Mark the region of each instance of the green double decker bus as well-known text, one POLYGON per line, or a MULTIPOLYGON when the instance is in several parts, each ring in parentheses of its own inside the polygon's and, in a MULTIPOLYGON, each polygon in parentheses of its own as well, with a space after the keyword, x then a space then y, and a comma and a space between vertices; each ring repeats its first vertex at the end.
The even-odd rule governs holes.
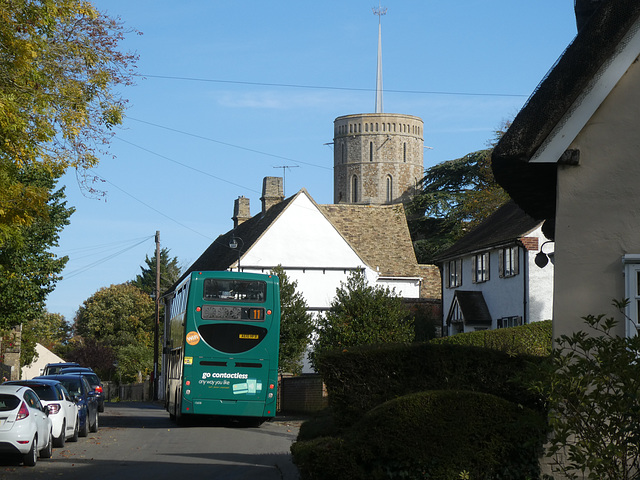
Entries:
POLYGON ((245 418, 258 424, 276 414, 277 383, 280 325, 280 304, 279 281, 276 275, 222 271, 202 271, 192 273, 171 292, 165 295, 165 333, 164 363, 165 406, 171 418, 179 422, 192 415, 209 415, 245 418))

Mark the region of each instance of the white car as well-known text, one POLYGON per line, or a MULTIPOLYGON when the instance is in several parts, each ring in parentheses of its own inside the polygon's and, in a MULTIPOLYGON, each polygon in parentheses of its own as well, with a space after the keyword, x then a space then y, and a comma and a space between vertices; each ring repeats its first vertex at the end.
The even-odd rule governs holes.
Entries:
POLYGON ((0 455, 10 455, 21 454, 24 465, 35 466, 39 454, 41 458, 51 458, 53 441, 52 430, 52 423, 48 415, 49 408, 44 406, 35 392, 30 388, 19 385, 8 385, 2 384, 0 388, 0 455))
POLYGON ((64 447, 66 440, 77 441, 79 432, 79 412, 78 407, 67 390, 58 380, 40 379, 34 379, 32 380, 19 380, 6 382, 2 385, 20 385, 28 387, 35 391, 43 405, 49 407, 49 417, 52 423, 53 447, 64 447))

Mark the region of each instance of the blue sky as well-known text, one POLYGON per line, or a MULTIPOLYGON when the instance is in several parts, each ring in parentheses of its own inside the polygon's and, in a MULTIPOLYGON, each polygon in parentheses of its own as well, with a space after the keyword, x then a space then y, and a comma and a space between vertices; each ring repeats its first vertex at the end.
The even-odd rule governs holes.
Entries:
MULTIPOLYGON (((333 202, 332 148, 333 122, 337 116, 374 112, 378 19, 372 12, 375 0, 278 1, 274 2, 203 0, 94 0, 94 5, 144 34, 129 35, 121 47, 139 54, 137 85, 122 90, 130 105, 123 126, 117 129, 108 154, 93 173, 101 178, 106 197, 98 201, 84 196, 72 171, 60 180, 66 186, 67 204, 77 208, 54 253, 71 257, 60 281, 46 303, 49 311, 63 314, 70 322, 81 303, 100 288, 132 280, 139 272, 146 256, 155 254, 154 233, 159 230, 161 243, 187 268, 217 236, 232 228, 233 200, 242 195, 250 198, 252 215, 259 213, 262 178, 281 175, 285 169, 285 195, 290 195, 305 187, 319 204, 333 202)), ((576 34, 573 0, 463 0, 454 2, 388 0, 382 21, 384 112, 415 115, 424 119, 425 168, 485 148, 494 131, 506 120, 512 119, 576 34)))

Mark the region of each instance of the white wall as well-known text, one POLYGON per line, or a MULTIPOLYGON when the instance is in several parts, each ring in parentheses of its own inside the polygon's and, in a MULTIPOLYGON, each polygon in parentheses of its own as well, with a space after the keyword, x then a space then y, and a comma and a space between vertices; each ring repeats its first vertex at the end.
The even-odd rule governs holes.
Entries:
MULTIPOLYGON (((640 134, 640 88, 640 65, 635 61, 569 147, 580 151, 579 166, 558 166, 558 193, 556 211, 556 288, 554 298, 554 337, 586 328, 582 317, 591 314, 615 315, 611 302, 625 297, 624 280, 621 259, 623 255, 640 253, 640 134)), ((621 321, 616 334, 624 335, 624 322, 621 321)))
POLYGON ((36 349, 37 358, 29 365, 22 367, 21 372, 21 379, 31 379, 42 374, 42 371, 47 363, 58 363, 66 361, 55 354, 37 342, 36 349))

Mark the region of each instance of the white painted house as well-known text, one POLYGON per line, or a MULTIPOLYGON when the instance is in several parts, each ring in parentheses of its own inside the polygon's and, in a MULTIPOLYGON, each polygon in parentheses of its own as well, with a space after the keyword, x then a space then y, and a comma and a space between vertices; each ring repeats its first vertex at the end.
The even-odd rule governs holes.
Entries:
POLYGON ((263 211, 252 218, 238 208, 238 203, 247 199, 240 198, 236 202, 235 227, 215 240, 184 274, 197 270, 237 270, 247 272, 267 273, 280 264, 290 279, 298 283, 298 290, 304 297, 311 312, 322 312, 329 308, 339 286, 354 270, 363 270, 370 284, 393 288, 400 297, 416 299, 439 295, 439 275, 435 266, 417 264, 402 204, 386 205, 318 205, 304 188, 287 199, 282 199, 282 178, 266 177, 263 186, 263 211), (229 247, 234 238, 237 248, 229 247))
POLYGON ((514 202, 510 202, 500 208, 490 217, 438 256, 436 262, 440 268, 442 276, 443 335, 450 335, 472 331, 510 327, 552 318, 553 280, 553 255, 545 255, 554 252, 551 244, 544 245, 543 254, 538 253, 546 239, 541 231, 542 222, 535 220, 522 211, 514 202), (537 263, 541 264, 546 263, 542 269, 537 263))

